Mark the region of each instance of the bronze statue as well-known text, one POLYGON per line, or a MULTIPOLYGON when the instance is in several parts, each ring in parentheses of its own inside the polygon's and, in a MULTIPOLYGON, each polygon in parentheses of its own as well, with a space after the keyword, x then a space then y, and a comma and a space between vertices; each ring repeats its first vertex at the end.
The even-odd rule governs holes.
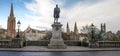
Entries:
POLYGON ((58 22, 58 20, 60 12, 60 7, 59 9, 57 4, 56 7, 54 9, 54 23, 57 22, 58 22))

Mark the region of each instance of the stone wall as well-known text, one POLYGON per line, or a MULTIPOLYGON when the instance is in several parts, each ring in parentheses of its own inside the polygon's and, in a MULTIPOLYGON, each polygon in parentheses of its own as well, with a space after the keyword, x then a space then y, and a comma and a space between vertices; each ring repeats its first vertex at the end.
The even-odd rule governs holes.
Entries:
POLYGON ((68 46, 80 46, 81 45, 81 41, 70 40, 66 40, 64 43, 68 46))
POLYGON ((11 40, 0 40, 0 48, 22 48, 23 47, 23 43, 22 39, 18 38, 14 38, 11 40))
POLYGON ((0 48, 7 48, 11 46, 11 40, 0 40, 0 48))
POLYGON ((120 41, 99 41, 95 43, 90 45, 89 47, 92 48, 115 48, 120 47, 120 41))
POLYGON ((39 41, 26 41, 26 46, 47 46, 49 44, 49 40, 43 40, 39 41))
POLYGON ((111 47, 120 47, 120 41, 98 41, 99 46, 97 47, 101 48, 105 48, 108 47, 106 48, 111 47))
MULTIPOLYGON (((26 46, 48 46, 49 42, 49 40, 43 40, 39 41, 26 41, 26 46)), ((75 41, 67 40, 63 42, 68 46, 80 46, 81 44, 81 42, 79 41, 75 41)))

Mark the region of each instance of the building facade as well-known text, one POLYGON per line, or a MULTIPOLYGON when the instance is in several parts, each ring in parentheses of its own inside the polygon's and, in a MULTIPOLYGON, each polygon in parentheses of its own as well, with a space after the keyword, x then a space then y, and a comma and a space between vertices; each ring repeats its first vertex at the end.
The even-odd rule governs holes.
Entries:
POLYGON ((66 34, 69 35, 70 34, 70 30, 68 22, 67 23, 66 30, 66 34))
POLYGON ((13 5, 12 3, 11 6, 10 15, 8 16, 7 27, 7 37, 11 38, 15 38, 16 34, 16 29, 15 31, 16 27, 16 21, 14 16, 13 5))
POLYGON ((7 30, 2 28, 0 28, 0 39, 5 39, 7 34, 7 30))
POLYGON ((100 31, 101 34, 106 32, 106 24, 104 23, 105 24, 101 24, 101 33, 100 31))
POLYGON ((16 21, 14 16, 13 5, 12 3, 11 6, 10 14, 7 21, 7 30, 3 29, 0 29, 0 36, 3 37, 4 37, 4 39, 0 39, 0 47, 3 48, 18 48, 23 47, 23 38, 22 37, 16 38, 16 21))
POLYGON ((82 41, 87 40, 88 39, 88 35, 84 33, 79 33, 79 40, 82 41))
POLYGON ((42 31, 34 29, 32 29, 29 25, 28 27, 24 32, 24 33, 26 40, 31 41, 35 41, 42 40, 46 34, 47 32, 47 30, 42 31))
POLYGON ((69 40, 79 40, 79 33, 77 27, 77 23, 75 21, 74 30, 75 31, 70 31, 69 24, 67 22, 66 31, 67 36, 66 39, 69 40))

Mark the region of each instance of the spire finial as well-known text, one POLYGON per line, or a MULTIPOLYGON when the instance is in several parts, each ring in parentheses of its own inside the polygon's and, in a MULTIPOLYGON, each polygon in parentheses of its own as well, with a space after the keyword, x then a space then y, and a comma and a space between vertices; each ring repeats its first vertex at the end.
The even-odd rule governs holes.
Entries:
POLYGON ((77 25, 75 21, 74 29, 74 33, 77 34, 78 32, 77 25))
POLYGON ((69 25, 67 21, 67 28, 69 28, 69 25))
POLYGON ((14 17, 13 5, 13 3, 11 3, 11 5, 10 16, 13 16, 14 17))
POLYGON ((67 23, 66 32, 68 36, 70 33, 70 31, 68 21, 67 23))

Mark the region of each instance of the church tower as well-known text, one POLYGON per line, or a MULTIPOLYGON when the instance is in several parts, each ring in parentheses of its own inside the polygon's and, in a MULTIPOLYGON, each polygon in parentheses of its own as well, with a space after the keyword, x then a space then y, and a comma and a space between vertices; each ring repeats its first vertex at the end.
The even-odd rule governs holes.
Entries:
POLYGON ((7 27, 7 37, 12 38, 14 38, 16 34, 16 27, 15 29, 16 25, 16 21, 14 16, 13 5, 12 3, 11 6, 10 15, 8 16, 7 27))
POLYGON ((74 34, 78 34, 78 31, 76 22, 75 21, 74 30, 74 34))
POLYGON ((101 24, 101 33, 105 33, 106 31, 106 24, 104 23, 105 24, 101 24))
POLYGON ((70 33, 69 25, 67 21, 66 32, 68 36, 70 33))

